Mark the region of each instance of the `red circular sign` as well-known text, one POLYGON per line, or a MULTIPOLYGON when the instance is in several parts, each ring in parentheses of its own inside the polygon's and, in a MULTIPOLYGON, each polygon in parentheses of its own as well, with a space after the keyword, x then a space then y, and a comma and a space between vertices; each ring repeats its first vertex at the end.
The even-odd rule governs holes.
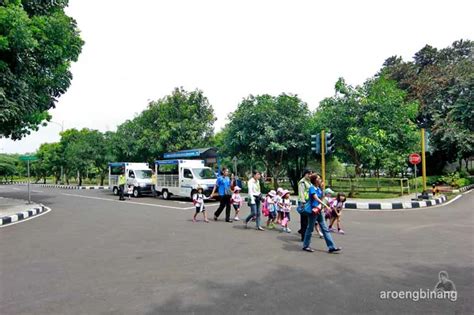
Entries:
POLYGON ((410 163, 415 165, 420 163, 421 161, 421 156, 419 154, 415 153, 409 155, 409 161, 410 163))

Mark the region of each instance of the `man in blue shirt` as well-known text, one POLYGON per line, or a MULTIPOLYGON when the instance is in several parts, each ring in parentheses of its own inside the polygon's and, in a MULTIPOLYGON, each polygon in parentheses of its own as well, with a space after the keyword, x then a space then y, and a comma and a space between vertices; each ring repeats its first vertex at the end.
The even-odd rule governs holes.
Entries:
POLYGON ((229 173, 227 168, 223 168, 221 172, 221 176, 219 176, 214 187, 212 194, 216 193, 217 188, 218 197, 220 204, 218 208, 214 214, 214 219, 216 222, 224 207, 226 208, 226 213, 225 222, 233 222, 230 218, 231 206, 231 198, 232 192, 230 187, 231 183, 229 176, 228 177, 229 173))

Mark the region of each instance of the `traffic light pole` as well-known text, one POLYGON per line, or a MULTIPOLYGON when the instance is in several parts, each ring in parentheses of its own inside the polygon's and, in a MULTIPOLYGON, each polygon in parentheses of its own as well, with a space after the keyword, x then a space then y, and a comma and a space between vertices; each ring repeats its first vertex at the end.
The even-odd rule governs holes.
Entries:
POLYGON ((322 183, 323 189, 325 186, 325 148, 325 132, 323 129, 321 132, 321 171, 322 183))
POLYGON ((421 131, 421 147, 422 161, 422 181, 423 191, 426 191, 426 157, 425 150, 426 152, 425 143, 425 128, 422 128, 421 131))

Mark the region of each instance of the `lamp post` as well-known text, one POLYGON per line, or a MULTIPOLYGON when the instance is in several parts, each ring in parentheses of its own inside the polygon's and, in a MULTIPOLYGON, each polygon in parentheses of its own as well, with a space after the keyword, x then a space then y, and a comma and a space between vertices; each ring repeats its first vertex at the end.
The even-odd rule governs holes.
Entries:
MULTIPOLYGON (((64 129, 64 121, 63 121, 60 123, 54 121, 50 121, 50 122, 55 124, 61 127, 61 133, 63 133, 64 129)), ((61 165, 61 184, 64 184, 64 172, 63 165, 61 165)))

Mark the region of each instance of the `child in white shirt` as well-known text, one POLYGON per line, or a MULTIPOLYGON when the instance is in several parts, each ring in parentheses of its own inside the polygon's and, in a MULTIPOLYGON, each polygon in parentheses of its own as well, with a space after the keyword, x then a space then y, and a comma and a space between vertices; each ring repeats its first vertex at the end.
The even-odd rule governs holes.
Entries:
POLYGON ((202 212, 204 217, 204 222, 209 223, 209 220, 207 219, 207 215, 205 211, 204 200, 210 199, 203 194, 203 189, 202 187, 198 187, 197 191, 198 192, 193 195, 193 203, 196 207, 196 211, 193 218, 193 222, 196 222, 196 217, 198 213, 202 212))
POLYGON ((235 212, 235 214, 234 221, 238 221, 240 220, 238 216, 241 207, 243 202, 242 196, 240 194, 241 189, 239 186, 235 186, 234 188, 234 192, 231 198, 231 202, 234 208, 235 212))

